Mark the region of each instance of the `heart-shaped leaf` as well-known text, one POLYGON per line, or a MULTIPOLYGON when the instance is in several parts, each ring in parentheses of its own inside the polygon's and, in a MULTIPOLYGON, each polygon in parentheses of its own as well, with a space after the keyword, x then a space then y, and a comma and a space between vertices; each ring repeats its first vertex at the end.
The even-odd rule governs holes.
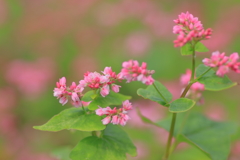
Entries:
MULTIPOLYGON (((204 152, 207 155, 213 160, 226 160, 230 152, 231 144, 231 135, 232 135, 237 131, 237 127, 235 124, 224 122, 226 123, 220 122, 216 122, 208 119, 204 116, 200 114, 191 114, 186 121, 185 116, 185 114, 181 113, 177 117, 174 135, 177 139, 177 141, 182 142, 186 142, 193 145, 204 152), (183 126, 181 122, 185 122, 183 121, 187 122, 183 126)), ((170 129, 171 122, 171 118, 162 121, 158 123, 157 124, 162 127, 169 131, 170 129)))
POLYGON ((148 86, 146 89, 143 89, 141 88, 137 90, 137 94, 140 96, 141 96, 146 99, 150 99, 151 100, 157 102, 162 105, 165 106, 169 106, 169 104, 168 104, 172 99, 172 94, 168 91, 166 87, 159 82, 157 81, 154 82, 154 83, 156 86, 158 90, 158 91, 157 91, 153 85, 148 86), (159 90, 160 93, 161 91, 161 93, 166 100, 166 101, 160 96, 158 92, 159 90))
POLYGON ((126 153, 128 153, 133 156, 136 156, 136 148, 125 132, 118 126, 110 124, 108 124, 106 128, 102 133, 102 136, 98 137, 94 136, 87 137, 80 141, 77 145, 72 151, 69 157, 73 160, 85 159, 90 160, 126 160, 126 153))
POLYGON ((63 111, 51 118, 48 122, 43 125, 39 126, 35 126, 32 128, 44 131, 59 131, 65 129, 74 129, 84 131, 94 131, 101 130, 105 129, 105 125, 103 125, 101 121, 102 117, 99 116, 94 113, 88 114, 85 112, 80 108, 71 108, 63 111))
POLYGON ((185 45, 181 47, 181 55, 192 55, 193 54, 193 50, 192 45, 191 43, 186 43, 185 45))
POLYGON ((198 52, 208 52, 209 51, 207 47, 206 49, 206 45, 205 47, 201 42, 198 42, 195 46, 195 51, 198 52))
POLYGON ((169 111, 174 113, 185 112, 192 108, 195 104, 195 101, 187 98, 181 98, 179 99, 174 100, 170 105, 169 110, 169 111))
MULTIPOLYGON (((238 83, 234 83, 225 75, 224 77, 220 77, 216 75, 215 71, 211 69, 210 71, 209 71, 200 78, 198 79, 198 83, 199 82, 203 84, 204 84, 206 90, 217 91, 226 89, 236 85, 238 83)), ((210 68, 202 64, 198 66, 196 70, 196 74, 197 78, 201 76, 204 73, 210 68)))

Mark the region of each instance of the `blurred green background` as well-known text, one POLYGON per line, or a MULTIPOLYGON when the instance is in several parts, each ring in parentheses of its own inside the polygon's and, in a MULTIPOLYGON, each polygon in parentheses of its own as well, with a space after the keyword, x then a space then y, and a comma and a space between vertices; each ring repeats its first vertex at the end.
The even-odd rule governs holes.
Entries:
MULTIPOLYGON (((56 81, 63 76, 67 77, 68 86, 72 81, 77 82, 83 78, 83 74, 87 71, 103 71, 105 66, 111 66, 116 73, 120 72, 122 62, 132 59, 148 63, 148 68, 157 72, 152 76, 167 86, 176 99, 179 95, 182 87, 179 82, 179 77, 184 73, 186 69, 191 67, 191 57, 187 56, 182 57, 178 48, 173 48, 173 41, 177 36, 172 34, 173 20, 182 12, 188 11, 201 20, 205 28, 213 28, 213 38, 202 42, 209 48, 210 52, 197 54, 197 61, 199 65, 204 57, 209 57, 212 52, 218 50, 228 55, 234 52, 240 52, 240 0, 203 0, 199 1, 185 0, 180 1, 176 0, 107 0, 103 1, 95 0, 0 0, 0 102, 0 160, 54 160, 58 159, 67 160, 69 151, 83 138, 91 133, 76 131, 63 131, 55 133, 34 130, 31 126, 43 124, 53 116, 72 105, 61 106, 53 95, 53 90, 56 81)), ((131 119, 124 128, 136 145, 139 156, 133 158, 129 156, 128 160, 159 160, 165 149, 168 134, 165 130, 156 128, 142 123, 134 110, 130 112, 131 119)), ((197 106, 193 109, 206 115, 210 118, 219 121, 232 121, 239 124, 240 115, 239 85, 226 91, 216 92, 203 92, 205 102, 202 106, 197 106)), ((121 93, 133 96, 132 102, 134 106, 140 108, 142 114, 155 121, 160 120, 167 116, 167 109, 155 103, 142 99, 136 95, 136 90, 144 85, 139 82, 133 82, 129 84, 124 83, 121 89, 121 93)), ((191 160, 194 153, 194 160, 210 160, 202 152, 187 144, 181 144, 170 158, 174 160, 191 160)), ((236 135, 233 139, 233 145, 229 160, 240 160, 240 135, 236 135)), ((229 76, 233 81, 240 82, 240 76, 229 72, 229 76)))

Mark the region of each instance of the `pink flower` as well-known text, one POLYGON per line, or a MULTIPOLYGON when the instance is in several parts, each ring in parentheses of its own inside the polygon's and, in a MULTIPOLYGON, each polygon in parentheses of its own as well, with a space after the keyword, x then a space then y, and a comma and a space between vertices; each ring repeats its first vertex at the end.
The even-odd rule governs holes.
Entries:
POLYGON ((109 93, 110 92, 109 85, 107 85, 103 86, 100 90, 100 93, 102 96, 103 97, 107 96, 109 93))
POLYGON ((225 65, 221 65, 223 66, 219 66, 218 71, 217 69, 216 75, 221 76, 219 77, 223 77, 228 71, 229 73, 229 67, 225 65))
POLYGON ((125 111, 133 109, 132 108, 132 104, 128 101, 130 100, 127 100, 123 102, 123 108, 125 111))
POLYGON ((110 107, 103 108, 99 107, 99 109, 95 110, 96 114, 100 116, 106 115, 107 117, 102 120, 102 121, 104 125, 107 124, 111 122, 113 124, 119 124, 123 126, 127 124, 125 123, 131 118, 126 114, 128 113, 127 111, 132 109, 132 104, 127 100, 123 102, 123 106, 122 107, 118 109, 115 106, 112 110, 110 107))
POLYGON ((128 60, 130 61, 123 62, 122 67, 123 67, 120 73, 119 72, 119 77, 123 79, 126 79, 128 83, 132 81, 140 81, 145 84, 148 85, 149 85, 153 84, 154 80, 151 75, 155 72, 153 71, 145 69, 147 68, 147 65, 144 61, 140 67, 138 61, 132 60, 128 60))
POLYGON ((199 41, 204 39, 208 39, 211 37, 212 33, 212 29, 208 28, 209 29, 204 30, 202 23, 201 25, 201 21, 199 21, 197 17, 193 17, 193 15, 188 12, 184 13, 182 13, 177 17, 179 18, 173 21, 177 24, 173 27, 173 32, 174 34, 178 34, 178 36, 176 40, 174 40, 174 46, 176 47, 180 47, 184 45, 188 42, 193 40, 195 41, 199 41))
POLYGON ((222 77, 227 73, 228 73, 230 69, 237 73, 240 73, 240 68, 239 70, 240 62, 238 62, 236 61, 240 58, 239 57, 238 53, 232 53, 229 57, 224 55, 226 54, 224 53, 219 54, 221 53, 218 51, 214 52, 213 52, 211 57, 210 59, 206 58, 203 59, 203 63, 207 66, 212 67, 218 67, 216 74, 217 75, 222 77))
POLYGON ((111 119, 111 118, 112 117, 108 116, 106 117, 102 120, 102 123, 105 125, 109 123, 110 123, 111 119))
POLYGON ((215 51, 214 53, 213 51, 211 58, 209 59, 207 58, 203 59, 203 63, 207 66, 212 67, 218 67, 222 65, 228 61, 228 57, 224 55, 226 54, 224 53, 220 54, 220 53, 219 51, 215 51))
MULTIPOLYGON (((116 80, 120 80, 120 78, 116 73, 112 71, 111 67, 105 67, 104 71, 102 72, 104 75, 99 74, 101 73, 95 72, 86 72, 84 75, 84 80, 80 80, 79 82, 79 86, 81 87, 85 87, 87 86, 94 90, 99 89, 100 89, 100 93, 103 97, 107 96, 110 92, 110 85, 116 81, 116 80)), ((115 92, 119 92, 119 88, 122 87, 114 84, 112 87, 112 90, 115 92)))
MULTIPOLYGON (((66 79, 67 78, 63 77, 58 80, 60 81, 56 83, 56 88, 53 89, 54 93, 53 95, 59 99, 59 102, 63 105, 65 105, 68 101, 68 97, 71 96, 71 102, 73 106, 78 107, 82 106, 83 104, 80 98, 83 96, 82 92, 84 89, 80 84, 78 85, 77 86, 75 82, 72 82, 71 86, 69 87, 66 86, 66 79)), ((89 104, 91 102, 84 102, 85 104, 89 104)))
POLYGON ((112 84, 112 87, 111 87, 114 92, 118 93, 119 91, 119 89, 121 86, 114 84, 112 84))
POLYGON ((118 115, 114 115, 113 117, 112 115, 112 119, 111 123, 114 124, 119 124, 119 120, 120 120, 118 117, 118 115))
MULTIPOLYGON (((202 100, 202 91, 206 90, 205 89, 204 84, 198 83, 200 82, 197 82, 193 83, 189 90, 187 94, 187 96, 189 96, 193 99, 200 100, 198 101, 202 100)), ((182 75, 180 79, 180 80, 183 86, 184 85, 188 85, 191 78, 191 73, 192 73, 190 69, 187 69, 185 74, 182 75)))
POLYGON ((191 70, 189 69, 187 69, 185 74, 182 75, 180 79, 180 80, 182 84, 183 85, 187 85, 189 82, 191 78, 191 70))
POLYGON ((103 108, 99 107, 99 109, 95 110, 96 114, 100 116, 107 114, 110 114, 110 111, 113 110, 109 107, 103 108))

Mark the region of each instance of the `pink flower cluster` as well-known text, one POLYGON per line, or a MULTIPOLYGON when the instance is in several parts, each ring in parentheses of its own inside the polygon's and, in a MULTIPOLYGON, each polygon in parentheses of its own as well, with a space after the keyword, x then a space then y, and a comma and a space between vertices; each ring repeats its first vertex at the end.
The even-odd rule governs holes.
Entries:
POLYGON ((66 86, 66 79, 67 78, 63 77, 57 82, 56 87, 54 90, 54 96, 58 98, 60 103, 64 106, 68 101, 68 97, 71 96, 72 102, 73 105, 77 107, 84 105, 87 105, 91 102, 87 102, 81 101, 81 97, 83 96, 82 90, 83 91, 85 87, 89 87, 93 90, 98 90, 99 88, 101 96, 103 97, 107 96, 110 92, 110 87, 114 92, 118 93, 121 86, 115 84, 114 85, 115 81, 120 81, 124 79, 128 82, 136 80, 141 81, 147 85, 151 85, 154 81, 154 80, 151 76, 154 72, 155 71, 150 71, 146 69, 147 65, 144 61, 140 67, 138 61, 133 61, 131 60, 127 62, 123 62, 122 66, 124 67, 120 73, 118 74, 112 71, 111 67, 105 67, 104 72, 103 70, 101 74, 97 72, 86 72, 84 75, 84 79, 80 80, 78 85, 74 82, 71 83, 73 84, 69 87, 66 86))
POLYGON ((111 85, 111 89, 115 92, 119 92, 119 89, 121 86, 114 84, 113 84, 116 80, 120 80, 118 76, 115 72, 112 71, 111 67, 105 67, 104 71, 102 72, 104 75, 99 74, 101 73, 95 72, 88 72, 84 74, 84 80, 79 80, 80 86, 85 87, 87 86, 91 88, 92 89, 100 89, 100 93, 103 97, 107 96, 110 92, 110 86, 108 85, 111 85))
POLYGON ((154 70, 147 70, 147 65, 144 61, 140 67, 138 61, 134 60, 130 60, 128 61, 123 62, 122 67, 123 67, 119 75, 120 78, 126 79, 128 83, 132 81, 140 81, 145 84, 148 85, 150 85, 154 83, 154 79, 152 77, 153 72, 154 74, 154 70))
MULTIPOLYGON (((192 96, 192 98, 196 99, 200 99, 202 95, 202 93, 200 92, 204 91, 205 87, 204 89, 204 84, 198 83, 200 82, 195 82, 191 87, 187 94, 188 96, 192 96)), ((188 84, 190 81, 191 77, 191 73, 192 73, 190 69, 187 69, 185 74, 182 75, 180 79, 182 85, 188 85, 188 84)))
POLYGON ((174 47, 180 47, 184 45, 188 42, 192 40, 197 41, 204 39, 208 39, 211 37, 212 33, 212 29, 210 28, 209 28, 205 30, 204 29, 202 24, 201 21, 199 21, 197 17, 193 17, 193 15, 188 12, 184 13, 182 13, 177 17, 179 18, 173 21, 177 24, 173 27, 173 33, 175 34, 179 34, 176 40, 174 40, 174 47))
POLYGON ((216 73, 219 76, 224 76, 230 69, 237 73, 240 73, 240 68, 239 70, 240 62, 237 62, 239 58, 239 56, 237 52, 233 53, 228 57, 229 56, 225 56, 225 52, 221 53, 218 51, 214 51, 216 52, 213 52, 211 57, 210 59, 206 58, 203 59, 203 63, 207 66, 212 67, 218 67, 218 69, 216 73))
POLYGON ((65 105, 68 101, 68 97, 71 97, 72 103, 72 105, 76 107, 85 106, 89 105, 90 102, 85 102, 80 100, 80 98, 83 96, 82 91, 85 89, 79 85, 76 85, 75 81, 74 83, 73 81, 70 87, 67 87, 66 84, 66 79, 67 78, 63 77, 58 80, 60 81, 56 83, 56 88, 54 88, 54 96, 57 97, 57 98, 62 105, 65 105))
POLYGON ((132 109, 132 104, 127 100, 123 102, 123 106, 122 107, 117 109, 115 106, 112 110, 110 107, 103 108, 99 107, 99 109, 95 110, 96 114, 100 116, 105 115, 107 116, 101 122, 105 125, 109 123, 115 124, 119 124, 123 126, 127 124, 125 123, 131 118, 127 115, 127 111, 132 109))

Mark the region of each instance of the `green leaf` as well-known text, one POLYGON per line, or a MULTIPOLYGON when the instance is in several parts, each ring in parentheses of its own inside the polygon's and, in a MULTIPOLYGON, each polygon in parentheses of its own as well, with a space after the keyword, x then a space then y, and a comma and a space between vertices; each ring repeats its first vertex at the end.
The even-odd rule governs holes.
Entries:
POLYGON ((175 100, 170 104, 169 111, 174 113, 185 112, 192 108, 195 104, 195 101, 187 98, 182 98, 175 100))
POLYGON ((71 160, 69 156, 72 149, 69 147, 62 147, 60 148, 54 149, 51 153, 51 155, 55 158, 59 159, 60 160, 71 160))
MULTIPOLYGON (((186 121, 186 114, 181 113, 179 114, 178 114, 176 122, 174 135, 177 139, 177 141, 182 142, 186 142, 196 147, 202 151, 213 160, 226 160, 230 152, 231 144, 231 139, 230 141, 231 135, 233 135, 237 130, 237 125, 227 122, 217 122, 210 120, 204 116, 200 114, 191 114, 186 121), (181 122, 185 122, 184 121, 186 122, 183 126, 181 122)), ((170 129, 171 122, 171 118, 162 121, 158 123, 157 124, 162 127, 169 131, 170 129)))
POLYGON ((102 124, 101 119, 103 118, 102 117, 95 114, 96 113, 87 114, 80 108, 71 108, 63 111, 51 118, 48 122, 43 125, 39 126, 35 126, 32 128, 44 131, 59 131, 65 129, 74 129, 84 131, 94 131, 101 130, 105 129, 106 126, 102 124))
MULTIPOLYGON (((98 106, 102 107, 106 107, 112 105, 118 105, 122 104, 122 102, 126 100, 131 99, 131 96, 121 95, 123 94, 112 92, 114 91, 110 91, 109 95, 105 96, 107 97, 102 97, 99 93, 98 95, 90 94, 93 92, 91 92, 87 94, 91 97, 95 97, 89 105, 88 108, 89 110, 93 110, 98 109, 98 106)), ((83 98, 86 99, 88 98, 83 98)))
POLYGON ((138 89, 137 92, 138 95, 143 97, 143 98, 152 100, 153 101, 157 102, 162 105, 165 106, 169 106, 169 104, 168 104, 172 99, 172 95, 165 86, 160 83, 161 82, 155 81, 154 84, 155 84, 157 88, 165 98, 166 99, 168 103, 167 104, 159 94, 153 85, 148 86, 146 89, 141 89, 143 88, 138 89))
POLYGON ((195 51, 198 52, 208 52, 209 51, 207 47, 206 49, 206 45, 205 47, 201 42, 198 42, 195 46, 195 51))
MULTIPOLYGON (((226 89, 236 85, 238 83, 234 83, 225 75, 224 77, 220 77, 216 75, 215 71, 211 69, 211 70, 204 75, 200 78, 198 79, 198 83, 199 82, 205 85, 205 88, 206 90, 217 91, 226 89)), ((203 73, 209 69, 210 68, 202 64, 198 66, 196 70, 196 74, 197 78, 201 76, 203 73)))
POLYGON ((120 127, 116 125, 108 124, 106 128, 103 132, 101 137, 92 136, 82 139, 71 152, 70 157, 73 160, 85 159, 88 160, 126 160, 126 153, 128 153, 133 156, 137 156, 136 148, 128 136, 120 127))
POLYGON ((191 43, 186 43, 185 45, 181 47, 181 54, 184 55, 192 55, 193 53, 193 49, 191 43))

